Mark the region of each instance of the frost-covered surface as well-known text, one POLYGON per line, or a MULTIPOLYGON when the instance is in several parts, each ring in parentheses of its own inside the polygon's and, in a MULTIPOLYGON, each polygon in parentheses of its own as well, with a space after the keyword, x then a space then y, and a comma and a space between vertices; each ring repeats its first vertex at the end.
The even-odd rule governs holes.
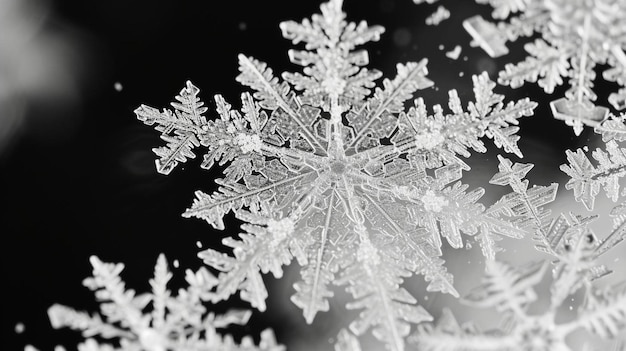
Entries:
POLYGON ((506 65, 499 75, 498 82, 517 88, 528 82, 536 82, 550 95, 557 87, 565 83, 569 85, 564 97, 554 100, 551 105, 554 116, 572 126, 576 134, 580 134, 584 125, 596 126, 608 115, 609 109, 595 104, 598 97, 594 89, 594 81, 601 79, 608 82, 615 82, 619 88, 608 97, 608 102, 617 110, 626 108, 626 16, 626 2, 619 0, 477 0, 476 3, 488 3, 494 8, 492 16, 501 22, 491 23, 478 16, 467 19, 463 24, 474 39, 474 44, 481 46, 490 56, 497 57, 507 54, 506 42, 539 33, 541 37, 526 44, 527 58, 519 63, 506 65), (601 75, 596 71, 601 68, 601 75))
POLYGON ((436 324, 420 325, 412 340, 420 350, 450 351, 455 350, 550 350, 565 351, 575 349, 573 345, 568 344, 567 337, 582 330, 603 339, 610 340, 620 332, 626 329, 626 280, 613 286, 602 288, 596 286, 596 280, 610 273, 609 267, 598 263, 598 258, 623 240, 626 235, 624 216, 617 218, 612 231, 602 239, 598 239, 588 226, 595 218, 569 214, 560 214, 549 226, 537 228, 535 237, 537 250, 546 253, 550 257, 544 261, 531 262, 521 267, 515 267, 500 261, 488 260, 483 284, 477 287, 464 298, 465 303, 474 307, 494 309, 502 315, 499 327, 483 331, 472 322, 460 325, 450 310, 445 310, 436 324), (530 312, 530 306, 537 300, 539 285, 546 275, 550 275, 550 304, 539 311, 530 312), (583 302, 577 309, 574 317, 564 320, 559 315, 565 309, 574 310, 569 298, 578 292, 584 294, 583 302))
POLYGON ((151 292, 138 294, 133 290, 127 289, 119 274, 125 269, 123 264, 104 263, 94 256, 90 258, 93 269, 93 276, 85 280, 83 284, 95 293, 96 299, 102 305, 99 314, 78 311, 66 306, 55 304, 49 308, 48 313, 53 328, 67 327, 81 331, 86 340, 78 345, 78 351, 112 351, 116 350, 159 351, 175 350, 264 351, 285 351, 284 347, 276 343, 273 333, 269 329, 262 332, 259 344, 255 345, 253 338, 248 336, 237 342, 229 335, 223 335, 218 331, 232 325, 244 325, 250 317, 250 311, 233 310, 221 315, 217 315, 207 310, 205 306, 210 297, 207 293, 218 281, 205 267, 195 272, 188 270, 185 277, 188 286, 175 294, 168 289, 167 285, 172 276, 164 255, 160 255, 155 266, 154 277, 150 280, 151 292))
POLYGON ((398 64, 396 78, 383 80, 382 88, 373 83, 382 73, 368 68, 368 53, 356 47, 379 38, 384 28, 346 21, 340 1, 334 0, 321 5, 321 13, 299 23, 290 21, 280 24, 284 36, 295 44, 304 43, 304 49, 289 50, 290 61, 304 67, 302 73, 283 73, 280 80, 264 62, 239 54, 239 82, 254 92, 241 94, 241 111, 233 109, 220 94, 215 97, 218 119, 207 118, 197 89, 190 81, 176 98, 173 112, 143 105, 135 111, 140 120, 161 132, 166 146, 155 149, 158 171, 165 174, 195 155, 193 148, 204 147, 202 168, 224 166, 224 177, 215 180, 220 189, 210 195, 198 190, 195 201, 183 216, 204 219, 216 229, 224 229, 223 217, 231 211, 245 223, 238 237, 227 237, 222 243, 232 249, 232 255, 209 248, 199 254, 207 265, 220 273, 211 295, 214 302, 237 294, 263 312, 268 294, 262 279, 263 272, 282 277, 282 267, 296 259, 303 269, 291 300, 301 309, 307 322, 312 322, 318 312, 328 311, 333 285, 344 286, 354 299, 346 307, 363 311, 350 325, 350 332, 359 335, 369 330, 391 350, 403 350, 410 326, 432 318, 401 285, 406 278, 420 273, 428 283, 428 290, 458 295, 440 256, 443 239, 454 248, 463 248, 463 234, 477 237, 487 257, 493 257, 498 250, 496 243, 502 236, 521 238, 532 220, 528 213, 544 213, 543 205, 553 200, 557 184, 529 188, 523 177, 533 165, 519 165, 503 158, 493 184, 513 187, 513 191, 488 208, 478 202, 485 190, 470 190, 460 182, 462 171, 470 168, 461 158, 470 156, 472 151, 485 152, 484 136, 506 152, 522 156, 517 144, 518 118, 530 115, 536 104, 526 99, 504 104, 504 97, 493 92, 496 85, 484 74, 473 77, 474 100, 464 107, 456 91, 449 91, 448 113, 438 104, 429 113, 421 97, 406 111, 404 105, 416 91, 433 85, 426 77, 426 60, 398 64), (510 174, 521 175, 513 183, 510 174))

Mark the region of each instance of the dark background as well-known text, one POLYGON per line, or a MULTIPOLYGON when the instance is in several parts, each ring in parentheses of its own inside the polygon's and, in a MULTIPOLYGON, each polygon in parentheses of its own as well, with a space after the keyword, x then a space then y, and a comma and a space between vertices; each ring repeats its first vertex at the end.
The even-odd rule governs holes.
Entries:
MULTIPOLYGON (((221 238, 232 233, 238 226, 232 219, 223 233, 198 220, 180 218, 180 214, 191 204, 194 190, 211 191, 216 174, 201 170, 197 158, 166 176, 156 173, 151 148, 162 145, 157 132, 137 121, 132 111, 142 103, 160 108, 167 107, 189 78, 201 89, 201 98, 213 109, 212 95, 220 93, 236 106, 243 88, 236 83, 238 53, 249 54, 269 64, 276 72, 300 70, 288 62, 287 52, 292 43, 282 38, 278 26, 281 21, 302 19, 319 12, 319 1, 195 0, 173 1, 138 0, 44 1, 0 0, 0 80, 0 148, 2 263, 2 350, 19 350, 29 343, 45 351, 60 343, 71 349, 81 339, 77 332, 51 329, 45 312, 51 304, 58 303, 93 312, 98 309, 92 295, 80 282, 91 274, 88 256, 96 255, 106 262, 124 262, 127 286, 141 292, 148 290, 153 267, 159 253, 180 261, 172 286, 181 283, 184 269, 199 267, 197 241, 205 247, 218 245, 221 238), (19 322, 26 327, 21 334, 14 330, 19 322)), ((469 47, 470 36, 461 28, 462 20, 477 13, 489 17, 489 8, 466 1, 443 1, 434 5, 415 5, 409 0, 344 1, 349 20, 383 25, 387 31, 380 41, 366 46, 370 53, 370 67, 382 70, 387 78, 395 76, 395 63, 429 58, 429 77, 436 82, 436 89, 419 92, 429 106, 437 104, 447 105, 447 90, 457 88, 464 104, 472 99, 471 75, 487 69, 493 79, 506 62, 517 62, 523 58, 522 42, 510 45, 511 55, 493 60, 480 49, 469 47), (440 3, 452 11, 452 17, 436 27, 426 26, 423 21, 440 3), (463 50, 458 60, 449 59, 444 54, 458 44, 463 50)), ((507 101, 527 96, 541 104, 534 117, 523 118, 520 147, 526 156, 524 162, 536 163, 530 182, 544 184, 565 179, 557 167, 566 160, 562 150, 586 144, 591 136, 589 129, 576 139, 570 128, 552 119, 547 103, 552 99, 533 84, 514 90, 500 86, 497 91, 507 95, 507 101)), ((303 345, 321 335, 336 334, 327 323, 342 311, 320 315, 310 330, 305 328, 299 310, 288 301, 298 270, 291 268, 279 285, 269 276, 270 290, 268 313, 255 313, 249 325, 234 332, 257 334, 262 328, 273 327, 279 340, 290 345, 303 345)), ((474 170, 465 181, 483 187, 497 168, 492 147, 487 155, 477 155, 471 162, 474 170)), ((219 311, 231 306, 246 306, 235 300, 215 308, 219 311)), ((599 94, 601 103, 606 103, 606 94, 599 94)), ((216 116, 211 109, 206 116, 216 116)))

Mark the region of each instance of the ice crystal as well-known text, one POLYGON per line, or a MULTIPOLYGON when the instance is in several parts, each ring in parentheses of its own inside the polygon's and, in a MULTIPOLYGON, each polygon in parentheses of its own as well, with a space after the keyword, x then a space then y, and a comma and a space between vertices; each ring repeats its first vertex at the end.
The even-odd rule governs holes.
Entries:
POLYGON ((251 337, 244 337, 239 344, 229 335, 221 335, 216 331, 232 325, 244 325, 250 317, 250 311, 231 310, 222 315, 216 315, 205 308, 204 304, 210 297, 207 293, 218 281, 207 269, 202 268, 195 272, 187 269, 185 279, 189 287, 179 290, 176 296, 166 287, 172 276, 164 255, 160 255, 155 266, 154 277, 150 281, 151 293, 138 294, 133 290, 127 290, 119 275, 124 268, 123 264, 104 263, 94 256, 90 258, 93 269, 93 277, 86 279, 83 284, 94 292, 97 300, 101 303, 100 314, 91 315, 86 312, 77 311, 72 308, 57 304, 50 307, 48 313, 53 328, 67 327, 81 331, 86 340, 77 347, 82 351, 95 351, 132 350, 155 351, 180 350, 284 351, 284 347, 276 343, 273 333, 268 329, 262 332, 260 344, 255 345, 251 337))
POLYGON ((623 219, 604 240, 599 241, 589 227, 589 223, 595 218, 561 214, 550 225, 536 231, 537 249, 552 256, 554 263, 546 261, 533 262, 521 267, 515 267, 503 262, 492 260, 487 261, 486 273, 482 285, 470 292, 464 299, 467 304, 480 308, 492 308, 503 314, 500 327, 482 332, 474 323, 460 325, 450 310, 445 310, 436 324, 420 325, 412 340, 423 350, 451 351, 456 350, 470 351, 475 350, 571 350, 565 338, 579 329, 583 329, 602 338, 609 339, 626 328, 626 284, 621 283, 606 289, 596 287, 595 280, 610 273, 607 267, 597 263, 597 258, 620 242, 626 235, 626 229, 623 219), (537 300, 536 286, 543 280, 552 265, 552 275, 549 306, 538 313, 529 313, 529 306, 537 300), (584 292, 584 302, 577 310, 575 318, 563 322, 558 320, 557 313, 566 306, 568 298, 578 291, 584 292))
POLYGON ((570 87, 563 97, 552 102, 551 107, 555 118, 564 120, 579 136, 584 125, 596 126, 608 115, 608 108, 594 105, 598 97, 594 91, 595 66, 609 66, 601 75, 605 81, 616 83, 620 88, 609 96, 608 101, 617 110, 626 108, 626 6, 626 2, 617 0, 475 0, 479 3, 489 3, 494 9, 492 16, 500 21, 496 25, 478 16, 465 20, 464 26, 474 39, 474 44, 481 46, 490 56, 495 57, 507 54, 506 41, 515 41, 522 36, 530 36, 537 31, 542 37, 524 45, 529 57, 516 64, 507 64, 497 80, 516 89, 526 82, 537 82, 549 95, 567 79, 570 87))
MULTIPOLYGON (((571 178, 564 187, 574 191, 575 200, 583 203, 587 209, 592 210, 601 187, 605 190, 607 196, 616 203, 620 198, 620 181, 626 174, 626 149, 622 147, 626 137, 626 113, 618 117, 613 115, 594 128, 597 133, 602 134, 602 138, 605 143, 605 149, 598 148, 590 154, 596 162, 596 167, 588 157, 583 149, 578 149, 574 152, 567 150, 567 158, 569 163, 561 166, 561 170, 571 178)), ((623 202, 621 206, 613 210, 621 213, 620 207, 624 207, 623 202)))
MULTIPOLYGON (((295 258, 300 264, 302 280, 296 283, 292 302, 302 309, 306 321, 311 323, 318 312, 328 310, 332 284, 342 286, 355 298, 346 307, 363 310, 349 329, 358 336, 369 330, 391 350, 401 350, 412 325, 432 318, 401 285, 406 277, 421 273, 429 284, 428 290, 458 295, 440 256, 443 237, 454 249, 464 247, 461 233, 477 236, 488 258, 497 252, 496 241, 502 236, 521 238, 525 232, 523 216, 527 203, 534 212, 551 200, 551 187, 526 188, 527 182, 489 209, 477 202, 485 191, 481 189, 469 191, 459 180, 469 167, 460 157, 470 157, 470 150, 486 152, 482 137, 492 138, 497 147, 522 157, 517 144, 518 118, 530 115, 536 104, 526 99, 505 104, 503 96, 492 92, 496 85, 486 74, 473 77, 475 100, 464 109, 456 91, 449 91, 449 113, 437 104, 430 115, 421 97, 405 112, 404 105, 416 91, 433 85, 427 78, 426 60, 397 65, 397 76, 376 89, 374 82, 382 73, 366 68, 369 54, 356 46, 380 39, 383 27, 347 22, 338 0, 321 5, 321 13, 299 23, 289 21, 279 25, 285 38, 305 45, 305 50, 289 50, 290 61, 305 68, 302 73, 282 73, 282 82, 264 62, 239 54, 239 82, 255 91, 242 94, 241 112, 234 109, 219 94, 214 98, 219 119, 207 119, 196 87, 189 81, 172 104, 174 111, 157 109, 143 105, 136 110, 137 117, 149 126, 154 124, 168 145, 156 149, 158 171, 167 174, 179 163, 194 157, 193 147, 207 147, 202 167, 225 166, 225 178, 215 179, 220 188, 210 195, 198 190, 194 203, 183 215, 204 219, 215 228, 224 229, 223 217, 230 212, 244 222, 241 235, 224 239, 223 244, 232 249, 233 256, 209 248, 199 254, 206 264, 220 273, 212 294, 214 302, 237 294, 263 312, 268 294, 261 275, 270 272, 281 278, 282 268, 295 258)), ((511 165, 509 161, 501 171, 506 173, 511 165)))
POLYGON ((433 13, 426 18, 425 23, 428 25, 434 25, 434 26, 438 25, 443 21, 449 18, 450 16, 450 11, 446 8, 443 6, 439 6, 433 13))
POLYGON ((456 45, 453 50, 451 50, 445 53, 446 57, 447 57, 453 60, 457 60, 459 57, 461 53, 462 49, 460 45, 456 45))

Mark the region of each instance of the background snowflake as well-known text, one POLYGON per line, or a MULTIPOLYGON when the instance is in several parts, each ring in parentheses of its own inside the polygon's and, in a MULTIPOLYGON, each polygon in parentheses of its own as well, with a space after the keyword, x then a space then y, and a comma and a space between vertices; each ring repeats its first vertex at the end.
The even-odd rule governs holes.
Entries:
POLYGON ((608 116, 609 108, 593 105, 598 97, 594 87, 596 68, 603 69, 602 79, 615 83, 620 87, 608 97, 608 102, 617 110, 626 108, 626 6, 622 0, 505 0, 482 0, 477 3, 489 3, 494 9, 492 13, 494 18, 501 21, 494 24, 486 21, 479 15, 466 20, 463 25, 472 36, 475 44, 481 46, 491 57, 498 57, 508 53, 505 43, 523 36, 530 36, 537 32, 542 36, 533 42, 526 43, 524 47, 528 54, 526 59, 516 64, 507 64, 499 75, 498 82, 517 88, 528 82, 537 82, 549 95, 567 79, 570 87, 565 93, 565 97, 550 102, 554 118, 563 120, 573 127, 576 135, 580 134, 584 125, 596 126, 608 116))
POLYGON ((136 294, 134 290, 127 289, 119 274, 125 269, 123 264, 105 263, 93 255, 90 259, 93 269, 93 276, 82 283, 95 293, 96 298, 101 304, 101 313, 94 315, 78 311, 66 306, 56 304, 47 309, 51 324, 55 328, 67 327, 81 331, 86 340, 77 346, 79 351, 143 350, 148 351, 187 350, 262 351, 285 351, 284 347, 277 344, 271 330, 266 330, 262 333, 259 345, 255 345, 252 337, 246 335, 240 343, 234 341, 231 335, 222 335, 216 331, 232 325, 245 325, 250 317, 249 311, 230 311, 220 316, 206 310, 203 304, 208 300, 207 289, 211 289, 217 281, 213 275, 203 268, 195 272, 187 269, 185 278, 188 288, 178 290, 175 295, 166 287, 172 276, 165 255, 159 255, 154 271, 154 276, 150 281, 152 292, 143 294, 136 294))
MULTIPOLYGON (((595 281, 611 272, 606 266, 598 263, 598 258, 623 240, 626 236, 623 217, 615 219, 614 228, 605 238, 598 240, 588 226, 595 218, 578 216, 571 214, 560 214, 549 226, 537 228, 536 249, 552 256, 553 262, 546 261, 532 262, 522 267, 513 267, 503 262, 488 260, 483 285, 477 287, 464 298, 466 304, 480 308, 493 308, 502 314, 500 327, 482 332, 473 322, 461 326, 449 310, 444 311, 437 324, 420 326, 413 338, 420 350, 571 350, 575 347, 566 339, 573 333, 583 329, 593 335, 609 340, 626 328, 626 293, 624 280, 615 285, 602 288, 597 287, 595 281), (531 312, 531 305, 536 302, 538 286, 552 265, 549 305, 531 312), (583 303, 578 307, 574 316, 563 318, 563 311, 575 309, 572 303, 576 294, 582 291, 583 303)), ((616 342, 616 350, 624 346, 616 342)))

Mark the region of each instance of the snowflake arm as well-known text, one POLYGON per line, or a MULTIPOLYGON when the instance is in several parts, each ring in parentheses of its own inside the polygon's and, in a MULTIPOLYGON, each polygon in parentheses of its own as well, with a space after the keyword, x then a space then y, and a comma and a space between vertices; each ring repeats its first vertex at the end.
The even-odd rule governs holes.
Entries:
POLYGON ((288 84, 284 82, 280 83, 278 78, 274 77, 271 69, 264 63, 252 58, 239 54, 240 74, 236 79, 242 84, 250 87, 257 91, 253 96, 260 101, 261 108, 262 107, 274 112, 278 122, 277 126, 278 130, 284 133, 287 138, 297 140, 298 136, 302 136, 311 148, 317 152, 324 152, 324 148, 320 141, 313 133, 311 127, 312 122, 315 120, 315 116, 308 113, 299 111, 300 107, 298 102, 294 100, 294 96, 290 94, 290 88, 288 84), (291 128, 295 124, 297 128, 291 128))
POLYGON ((514 163, 498 154, 499 163, 498 167, 499 171, 488 181, 492 184, 511 187, 513 192, 505 195, 485 211, 485 222, 480 225, 488 224, 495 233, 513 238, 519 238, 524 236, 528 228, 535 230, 542 230, 550 214, 549 210, 542 207, 555 200, 558 184, 554 183, 549 186, 534 186, 529 189, 529 182, 525 177, 534 166, 533 164, 514 163), (511 222, 506 218, 517 218, 512 222, 516 225, 511 227, 511 222))
POLYGON ((499 163, 499 172, 490 179, 490 184, 503 185, 509 185, 513 190, 513 192, 504 196, 491 207, 488 210, 489 213, 521 217, 518 225, 522 228, 531 228, 534 230, 542 230, 550 220, 550 211, 542 207, 555 200, 558 187, 558 183, 554 183, 549 186, 534 186, 529 189, 529 182, 524 178, 533 166, 532 164, 522 164, 518 163, 514 164, 509 160, 498 155, 499 163))
POLYGON ((267 205, 269 200, 279 200, 290 195, 289 191, 293 191, 293 189, 310 189, 311 185, 306 182, 312 180, 313 172, 304 172, 299 174, 288 176, 278 180, 273 181, 261 176, 251 176, 247 178, 246 184, 236 183, 230 184, 218 179, 215 181, 222 186, 217 191, 210 195, 200 191, 196 191, 196 198, 192 206, 182 215, 186 217, 195 217, 203 219, 217 229, 224 229, 223 216, 230 211, 239 211, 245 206, 253 208, 261 208, 267 205))
POLYGON ((158 173, 168 174, 181 162, 186 162, 187 158, 194 158, 193 148, 198 147, 207 127, 207 121, 203 114, 207 109, 197 96, 200 90, 187 80, 186 86, 176 97, 177 102, 171 102, 174 112, 166 109, 160 112, 156 109, 143 104, 134 111, 138 119, 148 125, 156 125, 156 129, 162 133, 161 138, 167 142, 167 146, 153 149, 159 158, 156 162, 158 173))
POLYGON ((438 105, 434 106, 435 115, 427 116, 426 110, 422 101, 418 99, 408 113, 401 116, 399 120, 398 131, 391 139, 399 152, 407 152, 411 155, 427 161, 428 168, 438 167, 442 164, 458 163, 467 170, 467 166, 455 155, 460 155, 466 157, 470 157, 469 149, 479 152, 486 152, 486 148, 480 139, 484 136, 493 139, 495 144, 507 152, 522 156, 517 144, 519 136, 515 135, 519 118, 531 115, 537 104, 526 99, 506 104, 502 102, 504 97, 493 92, 496 84, 489 79, 486 73, 473 77, 475 101, 468 104, 466 113, 462 107, 461 102, 455 89, 449 92, 449 107, 452 114, 444 114, 443 109, 438 105))
POLYGON ((594 249, 593 258, 596 258, 603 254, 614 247, 621 242, 626 239, 626 219, 625 212, 626 204, 622 203, 613 208, 610 213, 610 216, 613 217, 613 229, 611 233, 599 243, 597 247, 594 249))
POLYGON ((435 248, 428 243, 421 242, 421 235, 415 235, 419 230, 401 227, 399 221, 391 214, 395 212, 388 211, 384 206, 379 199, 366 194, 364 197, 368 202, 369 208, 368 217, 389 235, 396 237, 399 242, 398 246, 406 250, 405 255, 405 260, 412 263, 411 271, 423 275, 425 280, 429 283, 427 291, 437 291, 450 294, 457 297, 458 293, 453 285, 453 278, 443 265, 444 261, 430 254, 434 249, 436 253, 440 248, 435 248))
MULTIPOLYGON (((376 139, 386 137, 391 134, 395 126, 388 116, 391 114, 401 112, 405 101, 411 98, 415 91, 432 86, 433 82, 424 77, 428 73, 426 68, 427 60, 424 59, 418 63, 412 62, 397 65, 398 75, 392 80, 385 79, 383 82, 384 89, 377 88, 375 94, 358 110, 348 114, 347 118, 356 131, 356 135, 350 144, 358 149, 362 139, 366 137, 376 139)), ((363 146, 368 145, 367 140, 363 146)))
POLYGON ((561 170, 571 178, 567 183, 565 187, 569 190, 574 190, 574 194, 576 201, 582 202, 588 210, 592 210, 595 202, 595 198, 599 192, 600 187, 603 186, 607 194, 613 201, 618 201, 620 185, 618 180, 626 174, 626 149, 620 148, 615 141, 611 141, 606 144, 606 152, 598 148, 592 153, 592 157, 598 162, 598 167, 594 166, 581 148, 574 152, 567 150, 566 152, 569 164, 561 165, 561 170))
POLYGON ((591 295, 587 300, 581 311, 581 318, 570 324, 563 327, 573 330, 580 326, 592 333, 606 339, 616 336, 626 325, 626 290, 622 288, 614 292, 607 291, 598 296, 591 295))
POLYGON ((336 191, 333 190, 330 197, 323 202, 324 207, 327 208, 326 213, 321 211, 312 215, 308 220, 308 236, 316 240, 307 247, 308 256, 307 265, 301 270, 302 280, 294 285, 296 292, 291 298, 292 302, 303 310, 303 314, 307 323, 311 323, 318 311, 328 311, 329 307, 328 299, 334 295, 328 285, 335 280, 335 275, 342 265, 340 252, 353 251, 353 246, 350 241, 336 236, 339 228, 352 232, 354 225, 346 216, 336 191))
POLYGON ((532 291, 533 286, 539 283, 543 277, 544 272, 546 271, 547 265, 542 262, 534 263, 520 269, 514 268, 504 263, 496 261, 487 261, 486 277, 483 285, 475 289, 462 299, 473 306, 482 307, 494 307, 497 311, 509 310, 521 314, 524 306, 532 302, 536 299, 536 295, 532 291))
POLYGON ((545 92, 551 94, 556 87, 563 84, 563 78, 568 76, 569 63, 566 58, 559 49, 550 47, 545 41, 538 39, 535 42, 526 44, 525 49, 530 55, 523 61, 517 64, 507 64, 504 71, 501 71, 498 78, 500 84, 508 85, 514 88, 519 88, 526 82, 538 82, 539 86, 543 88, 545 92))
POLYGON ((229 237, 223 240, 224 245, 233 249, 234 257, 225 254, 213 249, 208 249, 199 253, 199 257, 210 267, 220 272, 214 296, 214 302, 227 299, 232 295, 238 292, 243 300, 250 302, 252 306, 263 312, 266 308, 265 301, 268 295, 261 273, 272 272, 274 276, 278 278, 282 277, 282 266, 290 263, 293 256, 289 249, 289 243, 294 231, 294 222, 288 218, 278 220, 268 219, 262 216, 252 214, 248 214, 246 219, 251 223, 241 226, 246 232, 239 235, 239 240, 229 237))
POLYGON ((291 40, 295 45, 304 41, 306 50, 289 50, 289 57, 291 62, 305 67, 304 71, 305 75, 298 73, 284 73, 283 78, 294 86, 297 90, 304 91, 303 100, 311 105, 321 107, 326 111, 330 111, 332 99, 337 99, 342 104, 351 104, 361 101, 370 94, 370 90, 374 85, 374 81, 382 75, 378 70, 369 70, 363 66, 367 65, 369 60, 367 51, 363 50, 354 51, 356 47, 371 41, 378 41, 385 28, 379 26, 369 27, 366 22, 362 20, 359 24, 344 21, 346 16, 341 9, 342 1, 335 0, 321 5, 322 15, 313 15, 312 21, 305 19, 301 24, 293 21, 282 22, 280 26, 284 37, 291 40))
POLYGON ((350 329, 357 335, 362 335, 368 328, 375 327, 373 332, 374 336, 386 344, 388 350, 399 351, 404 349, 404 337, 408 335, 410 328, 409 323, 419 323, 433 319, 421 306, 414 305, 417 301, 404 289, 400 287, 404 277, 409 276, 410 272, 398 265, 400 261, 381 256, 371 243, 366 240, 360 243, 356 261, 346 269, 338 282, 339 285, 349 284, 348 290, 356 300, 347 305, 347 309, 364 309, 359 318, 350 325, 350 329))
POLYGON ((426 323, 418 326, 416 332, 410 337, 410 341, 424 351, 499 351, 513 349, 517 340, 512 336, 508 337, 492 332, 479 332, 474 324, 467 323, 461 326, 452 313, 448 308, 444 308, 440 317, 434 325, 426 323))

